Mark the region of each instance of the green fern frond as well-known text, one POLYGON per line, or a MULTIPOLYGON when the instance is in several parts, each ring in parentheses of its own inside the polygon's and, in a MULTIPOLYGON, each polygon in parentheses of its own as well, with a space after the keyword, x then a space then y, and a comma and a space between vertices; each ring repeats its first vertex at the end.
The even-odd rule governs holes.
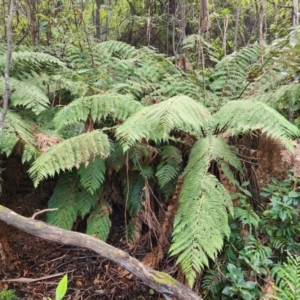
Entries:
POLYGON ((195 174, 190 174, 185 177, 180 199, 180 205, 174 221, 173 242, 170 248, 170 255, 178 255, 177 263, 181 265, 183 271, 190 286, 193 286, 196 276, 204 266, 208 266, 208 258, 215 259, 218 252, 222 249, 224 237, 229 237, 230 231, 228 224, 228 212, 233 212, 232 202, 230 196, 222 184, 212 175, 207 174, 197 178, 197 185, 194 184, 194 178, 195 174), (193 188, 193 193, 188 193, 187 191, 191 192, 193 188))
POLYGON ((229 194, 220 182, 212 175, 207 174, 211 161, 217 161, 224 162, 238 169, 242 168, 237 158, 225 141, 219 137, 213 136, 208 136, 197 141, 194 145, 191 152, 188 164, 183 174, 184 181, 180 197, 180 202, 179 209, 176 215, 174 224, 173 241, 170 249, 171 255, 179 255, 177 262, 181 265, 188 281, 190 285, 192 285, 196 275, 205 265, 208 265, 208 258, 214 259, 218 251, 222 248, 224 235, 228 237, 230 231, 228 221, 228 212, 233 213, 232 201, 229 194))
POLYGON ((106 241, 107 238, 110 231, 111 226, 111 222, 109 216, 111 212, 111 208, 108 202, 104 201, 99 202, 96 207, 89 218, 88 217, 87 225, 87 229, 86 233, 90 235, 95 236, 104 241, 106 241))
POLYGON ((177 96, 149 107, 145 107, 127 119, 117 130, 117 137, 122 145, 124 150, 128 149, 143 138, 157 142, 170 139, 171 130, 181 130, 191 134, 195 134, 201 130, 201 128, 210 115, 208 111, 205 107, 186 96, 177 96))
MULTIPOLYGON (((4 128, 0 133, 0 151, 7 155, 11 154, 16 144, 20 141, 26 145, 27 144, 33 147, 37 146, 33 137, 33 130, 31 126, 27 122, 22 119, 20 115, 8 109, 5 121, 4 128)), ((0 113, 3 111, 0 109, 0 113)))
POLYGON ((40 154, 40 152, 33 146, 29 144, 25 144, 22 156, 22 163, 28 162, 30 163, 37 159, 37 158, 40 154))
POLYGON ((64 229, 71 230, 74 223, 77 217, 76 200, 78 189, 78 175, 74 172, 72 173, 64 174, 60 179, 54 190, 54 191, 48 203, 48 208, 57 208, 57 210, 55 211, 48 212, 47 217, 47 223, 64 229))
POLYGON ((255 44, 244 48, 237 52, 228 55, 224 58, 215 66, 213 75, 212 76, 213 83, 210 85, 210 89, 215 93, 220 96, 224 97, 228 97, 231 99, 236 99, 248 83, 247 80, 247 71, 252 64, 257 61, 260 55, 261 51, 259 44, 255 44))
POLYGON ((289 140, 299 136, 300 132, 297 128, 287 120, 279 113, 264 103, 252 100, 241 101, 228 101, 214 116, 216 126, 223 132, 228 131, 233 135, 242 134, 247 133, 251 131, 260 130, 268 136, 275 139, 279 139, 285 147, 293 151, 293 148, 289 140))
POLYGON ((75 207, 77 214, 81 216, 81 218, 84 218, 95 206, 98 199, 98 197, 97 193, 92 194, 84 189, 79 183, 78 186, 78 187, 75 200, 75 207))
POLYGON ((39 73, 42 69, 44 73, 53 74, 58 72, 62 70, 67 71, 66 64, 61 61, 53 56, 45 53, 26 51, 21 51, 12 53, 11 68, 11 76, 16 78, 20 78, 24 74, 29 73, 32 71, 39 73))
POLYGON ((97 130, 83 134, 77 137, 71 138, 51 147, 46 153, 42 155, 34 162, 29 171, 29 173, 36 187, 40 181, 49 176, 53 176, 61 171, 70 170, 74 167, 79 167, 81 163, 85 164, 92 158, 98 155, 103 158, 107 157, 110 152, 110 146, 108 136, 97 130))
POLYGON ((106 169, 104 160, 100 157, 96 155, 95 159, 91 160, 87 166, 84 164, 81 165, 78 171, 78 173, 80 176, 80 181, 82 185, 86 190, 92 194, 94 194, 96 190, 100 187, 103 182, 105 178, 105 173, 106 169))
POLYGON ((145 189, 144 191, 145 184, 145 180, 143 176, 137 173, 130 172, 132 173, 130 175, 127 179, 126 176, 123 180, 123 191, 124 199, 126 199, 126 207, 129 213, 130 217, 134 216, 140 209, 142 203, 145 199, 145 189))
POLYGON ((110 156, 106 159, 108 165, 112 167, 114 170, 118 172, 125 164, 126 160, 126 156, 120 144, 118 143, 113 143, 111 146, 111 152, 110 156))
POLYGON ((251 204, 247 204, 242 207, 236 207, 234 208, 234 212, 235 218, 240 220, 243 225, 243 226, 248 225, 250 226, 250 230, 251 232, 251 227, 258 228, 260 218, 258 216, 250 205, 251 204))
POLYGON ((12 106, 22 106, 31 109, 34 113, 38 114, 47 108, 49 104, 49 100, 46 94, 37 86, 26 81, 21 81, 11 78, 11 86, 13 90, 10 97, 12 106))
POLYGON ((157 167, 156 173, 155 175, 157 179, 160 188, 166 198, 170 197, 175 187, 176 182, 175 179, 178 176, 181 169, 182 158, 181 153, 176 147, 169 145, 162 147, 161 153, 162 157, 162 161, 157 167))
POLYGON ((80 121, 85 122, 90 114, 91 114, 93 120, 96 121, 109 117, 115 120, 124 120, 134 113, 139 110, 142 106, 139 102, 135 101, 131 95, 125 95, 110 93, 106 94, 103 94, 91 96, 83 97, 76 99, 70 104, 57 113, 54 119, 54 124, 58 130, 65 126, 73 124, 80 121))
POLYGON ((202 285, 201 285, 204 290, 210 292, 212 295, 217 296, 222 290, 222 284, 220 276, 218 272, 218 270, 214 270, 208 270, 204 277, 202 281, 202 285))
POLYGON ((276 286, 273 287, 279 292, 278 296, 274 296, 274 299, 287 300, 291 299, 300 300, 300 256, 295 256, 289 255, 286 262, 273 268, 272 273, 273 277, 275 277, 276 286))
POLYGON ((116 41, 112 40, 108 41, 107 41, 100 43, 99 48, 102 49, 106 49, 107 52, 111 53, 112 56, 117 57, 123 59, 127 59, 134 58, 137 54, 137 50, 132 46, 123 42, 116 41))

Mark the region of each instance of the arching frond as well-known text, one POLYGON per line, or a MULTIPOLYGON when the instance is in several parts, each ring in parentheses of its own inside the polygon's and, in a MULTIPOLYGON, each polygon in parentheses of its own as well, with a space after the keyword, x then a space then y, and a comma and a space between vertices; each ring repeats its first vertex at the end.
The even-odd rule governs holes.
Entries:
POLYGON ((261 50, 259 44, 255 44, 244 48, 237 52, 228 55, 224 58, 215 66, 214 71, 212 77, 213 82, 210 86, 210 89, 219 96, 226 97, 232 99, 236 99, 240 94, 242 90, 246 87, 247 83, 247 71, 250 66, 258 59, 261 50))
POLYGON ((181 265, 189 283, 192 286, 197 273, 206 265, 208 265, 208 258, 214 259, 216 254, 223 247, 223 238, 229 235, 230 231, 228 223, 228 212, 233 213, 232 202, 230 196, 224 187, 213 175, 209 175, 208 172, 211 161, 217 161, 226 163, 238 169, 241 168, 240 162, 230 148, 220 137, 211 136, 198 140, 193 147, 190 156, 188 164, 183 174, 183 183, 182 190, 180 194, 180 203, 178 211, 176 215, 174 224, 173 241, 170 249, 171 255, 179 255, 177 262, 181 265))
POLYGON ((192 175, 190 173, 185 179, 180 197, 180 206, 175 218, 173 236, 173 242, 170 248, 171 255, 178 255, 177 263, 180 264, 190 286, 193 286, 196 276, 204 266, 208 266, 208 258, 214 259, 219 251, 222 249, 224 237, 228 237, 230 233, 230 229, 228 225, 228 211, 232 212, 232 202, 230 196, 222 184, 212 175, 205 175, 198 179, 198 186, 193 185, 192 175), (191 197, 185 190, 191 190, 192 185, 196 189, 191 197))
POLYGON ((291 150, 294 150, 288 138, 294 138, 299 136, 300 132, 297 128, 287 120, 279 113, 264 103, 263 102, 251 100, 231 101, 226 103, 214 116, 216 126, 223 132, 228 131, 233 135, 248 133, 255 130, 260 130, 268 136, 280 140, 284 146, 291 150))
POLYGON ((34 113, 38 114, 47 108, 49 104, 49 100, 45 92, 35 85, 29 82, 12 79, 11 82, 11 86, 13 90, 10 97, 12 106, 22 106, 31 109, 34 113))
POLYGON ((61 171, 70 170, 74 167, 78 167, 82 164, 85 164, 98 155, 103 158, 108 156, 110 152, 110 146, 107 135, 97 130, 96 130, 64 141, 52 147, 44 154, 39 157, 33 164, 29 171, 29 173, 36 187, 40 181, 49 176, 53 176, 61 171))
POLYGON ((11 69, 11 75, 16 78, 20 78, 21 74, 29 73, 33 71, 38 73, 41 69, 45 73, 53 74, 60 70, 67 70, 65 63, 64 63, 55 57, 48 54, 39 52, 24 51, 12 52, 11 69))
POLYGON ((57 129, 60 129, 65 126, 73 124, 79 121, 86 121, 90 113, 93 120, 96 121, 110 117, 111 119, 116 120, 123 120, 127 118, 132 114, 139 110, 142 106, 139 102, 134 100, 132 96, 128 95, 125 95, 111 93, 103 94, 79 98, 75 100, 70 104, 57 113, 54 119, 54 123, 57 129))
POLYGON ((201 128, 210 115, 208 111, 205 107, 186 96, 177 96, 149 107, 145 107, 129 118, 117 129, 117 137, 122 145, 124 150, 128 149, 131 146, 137 141, 139 141, 143 138, 157 142, 170 139, 171 130, 183 131, 192 134, 197 134, 201 129, 201 128))

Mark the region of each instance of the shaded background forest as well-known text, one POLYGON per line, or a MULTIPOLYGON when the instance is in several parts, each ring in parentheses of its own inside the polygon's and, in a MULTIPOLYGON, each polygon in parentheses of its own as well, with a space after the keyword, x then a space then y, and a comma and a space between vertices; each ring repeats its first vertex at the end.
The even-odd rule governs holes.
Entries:
MULTIPOLYGON (((166 272, 206 299, 298 299, 300 295, 299 226, 298 222, 300 195, 298 188, 300 169, 299 146, 296 139, 299 135, 299 76, 300 30, 298 26, 298 1, 255 1, 181 0, 57 1, 16 0, 13 22, 13 52, 11 64, 11 93, 6 125, 0 136, 2 203, 27 216, 42 208, 60 208, 55 212, 49 212, 44 219, 49 223, 66 229, 82 231, 122 248, 152 268, 166 272)), ((28 259, 32 246, 23 247, 27 238, 3 224, 0 233, 2 276, 17 277, 29 273, 31 277, 55 271, 66 272, 77 266, 68 293, 71 298, 99 299, 99 290, 106 299, 158 299, 162 296, 144 286, 139 290, 140 283, 116 266, 105 263, 91 253, 80 261, 80 249, 53 247, 61 259, 48 270, 38 254, 28 259), (70 252, 76 253, 80 262, 76 265, 70 252), (83 282, 92 289, 83 289, 83 282), (97 265, 85 271, 85 266, 97 265)), ((4 94, 4 71, 7 47, 6 42, 9 1, 0 2, 0 46, 1 94, 4 94)), ((54 288, 46 284, 25 286, 20 284, 15 286, 20 299, 33 299, 53 294, 54 288)), ((40 240, 38 251, 49 255, 49 246, 40 240)))

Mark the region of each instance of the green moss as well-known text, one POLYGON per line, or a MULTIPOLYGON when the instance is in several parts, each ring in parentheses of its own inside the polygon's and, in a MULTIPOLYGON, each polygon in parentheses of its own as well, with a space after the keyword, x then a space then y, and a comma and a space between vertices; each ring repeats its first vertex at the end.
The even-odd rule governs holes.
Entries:
POLYGON ((35 224, 35 227, 39 229, 42 227, 42 224, 39 222, 35 224))
POLYGON ((178 284, 178 281, 174 279, 174 278, 167 274, 163 272, 156 272, 154 276, 153 275, 155 283, 159 284, 160 285, 167 284, 171 284, 175 285, 178 284))
POLYGON ((0 206, 0 210, 4 210, 5 207, 1 205, 0 206))

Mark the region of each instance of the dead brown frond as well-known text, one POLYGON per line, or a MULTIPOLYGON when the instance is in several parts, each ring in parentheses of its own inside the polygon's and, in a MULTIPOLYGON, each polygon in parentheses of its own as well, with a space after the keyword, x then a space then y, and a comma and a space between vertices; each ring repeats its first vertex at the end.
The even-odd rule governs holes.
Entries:
POLYGON ((294 153, 286 149, 285 149, 281 151, 282 159, 282 160, 285 165, 286 169, 291 169, 292 167, 295 171, 294 176, 298 178, 300 177, 300 144, 299 144, 295 141, 293 141, 294 149, 294 153))
POLYGON ((45 134, 41 133, 34 133, 33 136, 37 144, 38 149, 41 153, 45 153, 50 147, 57 144, 61 142, 61 140, 59 137, 55 136, 49 136, 45 134))

